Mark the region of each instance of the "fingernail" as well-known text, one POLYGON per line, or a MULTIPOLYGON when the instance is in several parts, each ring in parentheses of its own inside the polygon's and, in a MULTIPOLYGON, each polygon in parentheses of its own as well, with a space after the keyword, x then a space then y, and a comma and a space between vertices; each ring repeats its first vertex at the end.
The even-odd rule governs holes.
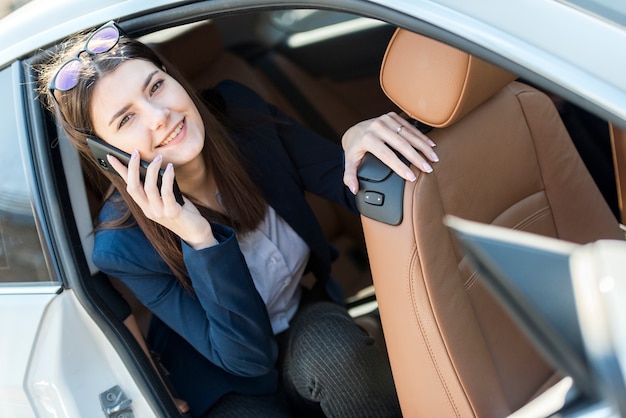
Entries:
POLYGON ((409 170, 406 174, 407 181, 408 180, 412 182, 416 181, 416 177, 414 173, 413 172, 409 170))
POLYGON ((169 172, 171 172, 173 169, 173 165, 172 163, 168 163, 166 167, 166 171, 169 172))
POLYGON ((155 162, 160 163, 162 159, 162 155, 160 154, 158 154, 154 159, 155 162))
POLYGON ((423 171, 429 173, 433 171, 433 169, 430 164, 426 163, 428 162, 423 162, 422 165, 423 171))
POLYGON ((435 147, 436 145, 436 143, 435 143, 431 140, 429 138, 429 143, 431 147, 435 147))
POLYGON ((430 157, 431 161, 436 162, 440 161, 439 160, 439 158, 435 152, 431 152, 430 155, 430 157))
POLYGON ((131 159, 135 159, 137 158, 139 153, 137 149, 133 150, 133 151, 131 155, 131 159))
POLYGON ((353 195, 356 195, 357 193, 357 187, 354 185, 350 185, 349 188, 353 195))

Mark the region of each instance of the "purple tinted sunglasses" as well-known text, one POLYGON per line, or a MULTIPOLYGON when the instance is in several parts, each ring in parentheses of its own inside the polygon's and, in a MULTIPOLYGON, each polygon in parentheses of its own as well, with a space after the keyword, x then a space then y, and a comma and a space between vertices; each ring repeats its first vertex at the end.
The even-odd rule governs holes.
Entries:
POLYGON ((54 98, 54 89, 63 92, 73 89, 78 83, 81 68, 82 64, 80 55, 85 52, 91 55, 99 54, 110 51, 119 42, 121 30, 117 26, 112 20, 93 32, 86 41, 84 47, 72 58, 67 61, 59 68, 49 84, 49 90, 54 98))

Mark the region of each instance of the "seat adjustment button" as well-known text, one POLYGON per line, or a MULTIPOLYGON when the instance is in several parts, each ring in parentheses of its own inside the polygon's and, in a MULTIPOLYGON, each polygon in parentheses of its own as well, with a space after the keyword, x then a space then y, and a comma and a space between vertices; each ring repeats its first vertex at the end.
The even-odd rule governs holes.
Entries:
POLYGON ((364 194, 364 201, 369 204, 377 206, 382 206, 384 202, 384 194, 378 192, 372 191, 365 191, 364 194))

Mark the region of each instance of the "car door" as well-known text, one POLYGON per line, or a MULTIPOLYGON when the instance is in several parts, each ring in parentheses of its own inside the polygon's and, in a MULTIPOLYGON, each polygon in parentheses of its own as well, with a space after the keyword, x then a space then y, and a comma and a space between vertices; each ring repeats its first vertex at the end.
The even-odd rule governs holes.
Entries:
POLYGON ((37 142, 37 131, 32 122, 33 116, 32 84, 24 83, 24 67, 18 62, 0 71, 0 125, 2 129, 0 142, 0 417, 72 417, 125 416, 119 412, 133 412, 135 416, 148 417, 156 415, 140 390, 123 359, 68 285, 68 276, 78 271, 61 248, 65 237, 62 227, 56 223, 59 209, 50 193, 47 163, 41 150, 47 146, 37 142))

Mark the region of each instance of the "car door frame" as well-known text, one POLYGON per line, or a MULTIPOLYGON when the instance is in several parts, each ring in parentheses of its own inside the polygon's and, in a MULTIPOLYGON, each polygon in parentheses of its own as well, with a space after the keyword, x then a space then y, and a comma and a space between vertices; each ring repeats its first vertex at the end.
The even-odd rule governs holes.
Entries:
MULTIPOLYGON (((68 400, 59 398, 58 402, 46 403, 43 399, 44 395, 33 389, 32 379, 37 377, 33 365, 38 359, 34 357, 37 351, 48 356, 52 350, 39 350, 37 341, 43 339, 48 323, 55 323, 60 333, 65 332, 62 323, 77 318, 74 333, 80 336, 77 341, 65 341, 65 349, 72 348, 74 342, 80 347, 98 348, 100 356, 91 357, 102 365, 90 371, 90 375, 80 375, 85 379, 105 380, 102 375, 110 374, 116 376, 119 384, 129 394, 136 410, 144 414, 166 417, 176 416, 178 411, 162 381, 139 345, 127 328, 120 321, 116 320, 108 309, 94 294, 93 286, 89 286, 90 270, 82 251, 81 241, 73 218, 70 201, 59 197, 67 195, 67 183, 56 142, 56 128, 48 113, 43 111, 34 88, 34 60, 16 61, 11 65, 15 117, 18 141, 28 184, 35 222, 51 279, 49 283, 33 285, 3 286, 1 294, 5 301, 9 298, 23 301, 29 295, 38 295, 37 310, 40 314, 38 318, 30 318, 33 346, 21 346, 29 355, 28 364, 24 372, 23 391, 27 394, 31 407, 44 410, 52 405, 60 405, 68 400)), ((43 373, 50 379, 59 379, 53 386, 62 387, 75 375, 58 368, 43 373)), ((85 407, 84 400, 76 399, 77 407, 85 407)), ((101 410, 98 398, 89 399, 101 410)), ((39 365, 46 364, 46 360, 38 360, 39 365)), ((72 396, 70 391, 66 391, 65 396, 72 396)), ((100 393, 109 387, 101 387, 100 393)))

